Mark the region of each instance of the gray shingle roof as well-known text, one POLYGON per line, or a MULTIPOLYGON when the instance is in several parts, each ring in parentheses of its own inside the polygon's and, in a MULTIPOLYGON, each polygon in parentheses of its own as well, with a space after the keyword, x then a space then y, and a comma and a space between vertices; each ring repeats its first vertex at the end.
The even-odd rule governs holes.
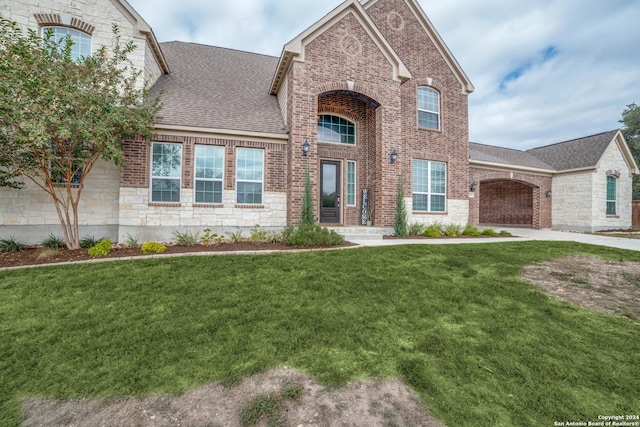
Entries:
POLYGON ((554 170, 555 168, 534 156, 526 152, 518 150, 499 147, 470 142, 470 159, 475 160, 496 163, 548 170, 554 170))
POLYGON ((618 131, 618 129, 606 132, 573 140, 566 141, 551 145, 532 149, 526 152, 553 166, 558 171, 596 166, 600 159, 618 131))
POLYGON ((285 125, 276 96, 269 95, 270 84, 279 58, 269 56, 210 46, 192 43, 178 42, 167 42, 160 44, 171 70, 170 74, 161 76, 151 90, 151 97, 163 90, 162 100, 164 105, 157 120, 158 124, 187 126, 267 133, 286 134, 285 125))

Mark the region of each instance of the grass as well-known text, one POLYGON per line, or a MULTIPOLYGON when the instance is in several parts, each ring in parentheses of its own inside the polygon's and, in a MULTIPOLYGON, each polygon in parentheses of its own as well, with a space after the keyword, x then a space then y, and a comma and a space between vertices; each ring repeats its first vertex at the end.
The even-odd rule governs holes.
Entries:
POLYGON ((61 398, 179 393, 211 381, 236 382, 245 376, 283 365, 302 369, 327 385, 341 386, 354 379, 377 377, 402 377, 445 424, 455 426, 514 426, 551 425, 558 420, 597 420, 597 414, 637 413, 640 396, 640 325, 625 318, 596 313, 545 296, 518 278, 521 266, 571 254, 589 254, 612 259, 640 261, 640 253, 566 242, 508 242, 495 244, 417 245, 277 255, 175 258, 54 267, 0 272, 0 426, 15 426, 21 423, 19 401, 26 396, 61 398))

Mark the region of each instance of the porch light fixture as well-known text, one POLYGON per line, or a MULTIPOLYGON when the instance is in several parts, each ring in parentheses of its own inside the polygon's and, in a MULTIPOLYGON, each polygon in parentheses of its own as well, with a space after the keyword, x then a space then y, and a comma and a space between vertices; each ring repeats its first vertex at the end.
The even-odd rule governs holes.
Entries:
POLYGON ((398 155, 397 151, 394 149, 391 154, 390 157, 390 164, 394 164, 396 162, 398 155))
POLYGON ((310 149, 310 145, 308 141, 308 140, 305 139, 305 141, 303 144, 302 148, 302 152, 303 156, 307 156, 310 149))
POLYGON ((470 192, 475 192, 477 189, 478 184, 477 181, 474 180, 471 184, 470 187, 470 192))
POLYGON ((549 189, 545 192, 545 196, 548 198, 552 196, 552 191, 553 190, 549 189))

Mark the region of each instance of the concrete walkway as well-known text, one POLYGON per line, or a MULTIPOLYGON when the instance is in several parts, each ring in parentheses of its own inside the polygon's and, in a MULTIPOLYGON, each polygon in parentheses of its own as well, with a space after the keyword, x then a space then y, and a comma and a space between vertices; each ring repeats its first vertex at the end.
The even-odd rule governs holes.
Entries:
POLYGON ((454 239, 398 239, 376 240, 359 240, 351 242, 364 246, 385 246, 411 244, 458 244, 481 243, 536 240, 559 241, 571 241, 589 244, 606 246, 616 248, 640 251, 640 239, 619 238, 600 235, 596 235, 571 232, 553 231, 548 229, 542 230, 538 230, 523 228, 498 228, 497 231, 504 230, 508 231, 515 237, 511 238, 476 238, 454 239))

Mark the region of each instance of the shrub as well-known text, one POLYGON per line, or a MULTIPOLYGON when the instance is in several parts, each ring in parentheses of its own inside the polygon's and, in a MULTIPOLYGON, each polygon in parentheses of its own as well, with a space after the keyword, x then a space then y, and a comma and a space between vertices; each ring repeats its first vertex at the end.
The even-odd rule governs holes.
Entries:
POLYGON ((313 203, 313 196, 311 182, 310 178, 309 163, 307 163, 305 175, 305 182, 301 213, 301 225, 312 225, 315 223, 315 219, 313 203))
POLYGON ((141 249, 143 254, 148 254, 161 253, 165 251, 166 250, 166 246, 162 244, 155 242, 146 242, 142 245, 141 249))
POLYGON ((444 234, 449 237, 459 237, 461 233, 461 229, 460 225, 456 224, 447 224, 444 228, 444 234))
POLYGON ((81 239, 79 243, 81 248, 91 248, 97 245, 100 241, 101 240, 97 239, 93 236, 86 236, 81 239))
POLYGON ((404 199, 404 190, 402 178, 403 177, 399 176, 398 181, 397 187, 396 202, 395 219, 394 228, 394 235, 397 237, 403 238, 407 236, 407 214, 406 207, 404 199))
POLYGON ((480 231, 477 226, 476 226, 472 224, 467 224, 465 228, 462 232, 462 235, 467 236, 475 237, 480 236, 480 231))
POLYGON ((259 230, 259 226, 257 223, 250 231, 250 235, 249 240, 253 243, 260 243, 264 242, 267 238, 268 232, 263 230, 259 230))
POLYGON ((174 237, 174 241, 178 244, 184 246, 192 246, 198 243, 199 237, 199 231, 195 235, 189 231, 182 233, 177 230, 173 232, 174 237))
POLYGON ((264 242, 267 243, 278 243, 282 241, 282 235, 278 233, 274 232, 271 232, 265 237, 264 242))
POLYGON ((492 228, 486 228, 482 230, 481 234, 487 236, 493 237, 497 237, 499 234, 492 228))
POLYGON ((340 245, 344 243, 344 238, 334 231, 318 225, 300 225, 297 229, 289 230, 285 229, 283 234, 285 243, 295 247, 328 247, 340 245))
POLYGON ((437 226, 436 225, 432 225, 428 227, 427 227, 423 234, 425 237, 436 238, 440 238, 442 237, 442 233, 441 229, 437 226))
POLYGON ((511 237, 512 235, 511 233, 505 230, 501 230, 499 233, 499 236, 504 237, 511 237))
POLYGON ((44 248, 49 249, 55 249, 64 248, 66 247, 66 243, 64 239, 51 233, 48 237, 41 242, 41 246, 44 248))
POLYGON ((140 245, 136 237, 131 235, 132 234, 127 233, 124 245, 129 248, 138 248, 140 245))
POLYGON ((422 236, 427 227, 425 224, 421 223, 413 223, 408 226, 407 232, 408 231, 408 236, 422 236))
POLYGON ((243 241, 243 234, 241 230, 237 230, 237 231, 229 233, 229 241, 232 243, 238 243, 243 241))
POLYGON ((112 244, 111 240, 107 239, 102 239, 99 243, 92 247, 88 249, 88 254, 92 257, 104 256, 111 252, 112 248, 112 244))
POLYGON ((0 252, 18 252, 25 249, 27 245, 17 240, 12 236, 7 239, 0 239, 0 252))

